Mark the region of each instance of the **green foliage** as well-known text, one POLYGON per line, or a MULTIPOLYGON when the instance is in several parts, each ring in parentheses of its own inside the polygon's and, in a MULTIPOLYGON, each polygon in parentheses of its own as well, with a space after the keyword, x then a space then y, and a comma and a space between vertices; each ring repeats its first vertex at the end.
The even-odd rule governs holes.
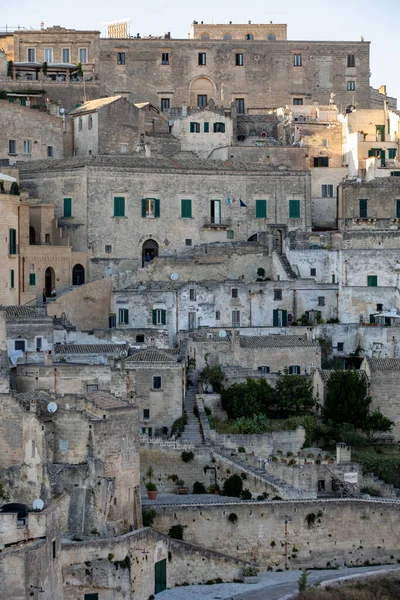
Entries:
POLYGON ((83 73, 82 64, 79 62, 77 65, 78 71, 78 75, 79 77, 83 77, 83 73))
POLYGON ((362 428, 368 415, 371 399, 368 395, 367 381, 364 372, 353 370, 338 370, 332 372, 327 383, 327 392, 323 414, 324 422, 348 423, 352 425, 356 428, 362 428))
POLYGON ((396 487, 400 488, 400 457, 385 455, 378 455, 370 453, 357 453, 357 461, 362 465, 364 473, 368 473, 371 472, 386 483, 392 484, 396 487))
POLYGON ((143 479, 145 483, 147 491, 157 491, 157 487, 155 483, 152 480, 154 476, 154 470, 152 466, 149 466, 143 479))
POLYGON ((243 489, 243 481, 240 476, 235 474, 230 476, 224 483, 223 488, 222 495, 226 496, 235 497, 240 497, 243 489))
POLYGON ((114 554, 113 553, 109 553, 108 556, 108 560, 109 562, 113 562, 114 556, 114 554))
POLYGON ((298 588, 299 592, 303 592, 307 590, 308 586, 308 571, 306 570, 304 570, 301 575, 298 582, 298 588))
POLYGON ((342 442, 353 447, 359 447, 366 444, 366 439, 355 430, 354 426, 348 423, 335 423, 329 420, 327 423, 319 425, 315 431, 314 438, 318 446, 332 446, 337 442, 342 442))
POLYGON ((243 569, 243 576, 246 577, 253 577, 258 576, 259 572, 259 569, 256 567, 252 566, 248 566, 243 569))
POLYGON ((171 428, 171 436, 174 435, 177 437, 181 436, 184 430, 186 423, 187 425, 188 417, 186 411, 184 411, 182 417, 179 418, 175 420, 171 428))
POLYGON ((241 492, 240 497, 241 499, 246 500, 250 500, 252 499, 252 495, 250 491, 247 489, 245 489, 241 492))
POLYGON ((299 426, 303 426, 305 428, 305 432, 306 436, 304 444, 305 447, 311 447, 313 443, 316 431, 318 426, 316 416, 308 414, 310 415, 297 416, 293 416, 286 420, 283 427, 287 430, 291 430, 295 429, 299 426))
POLYGON ((13 77, 13 61, 11 60, 10 59, 7 63, 7 76, 9 77, 13 77))
POLYGON ((238 518, 237 514, 235 513, 230 513, 228 517, 228 520, 233 524, 237 522, 238 518))
POLYGON ((240 434, 245 434, 249 435, 256 434, 261 434, 268 430, 269 426, 269 422, 267 417, 263 414, 253 416, 252 418, 246 418, 244 417, 237 419, 237 426, 240 434))
POLYGON ((305 519, 307 523, 309 529, 314 528, 315 526, 316 517, 315 513, 310 513, 306 515, 305 519))
POLYGON ((10 496, 8 492, 6 490, 3 483, 1 481, 0 484, 0 500, 5 500, 3 501, 8 502, 10 498, 10 496))
POLYGON ((142 511, 142 515, 143 527, 152 527, 152 526, 157 514, 154 508, 150 508, 152 509, 146 509, 142 511))
POLYGON ((201 372, 198 378, 198 382, 204 385, 211 385, 215 393, 221 393, 223 389, 223 381, 225 379, 220 366, 221 365, 211 366, 207 364, 205 368, 201 372))
POLYGON ((117 568, 126 569, 130 569, 131 564, 129 555, 128 555, 122 560, 118 561, 114 561, 114 565, 117 570, 119 569, 117 568))
POLYGON ((181 453, 181 457, 183 462, 187 463, 193 460, 195 455, 194 454, 192 451, 186 452, 188 451, 184 451, 181 453))
POLYGON ((221 400, 222 408, 226 410, 230 419, 236 419, 244 417, 251 418, 256 415, 263 414, 267 414, 268 410, 275 402, 275 392, 273 387, 264 379, 255 380, 247 378, 246 383, 235 384, 221 393, 221 400))
POLYGON ((367 416, 364 422, 363 429, 367 434, 370 438, 375 432, 382 432, 382 433, 391 431, 391 430, 395 423, 388 418, 383 415, 379 410, 375 410, 375 411, 367 416))
POLYGON ((171 538, 179 540, 183 540, 184 526, 179 524, 172 526, 169 530, 168 534, 171 538))
POLYGON ((302 415, 312 411, 315 407, 315 401, 313 397, 312 386, 312 381, 302 375, 289 375, 286 368, 284 374, 280 376, 276 384, 275 389, 277 401, 277 410, 279 417, 284 418, 296 415, 302 415))
POLYGON ((205 486, 201 482, 197 481, 193 484, 193 494, 205 494, 206 492, 205 486))
POLYGON ((246 451, 244 447, 240 446, 239 448, 238 446, 238 453, 246 453, 246 451))

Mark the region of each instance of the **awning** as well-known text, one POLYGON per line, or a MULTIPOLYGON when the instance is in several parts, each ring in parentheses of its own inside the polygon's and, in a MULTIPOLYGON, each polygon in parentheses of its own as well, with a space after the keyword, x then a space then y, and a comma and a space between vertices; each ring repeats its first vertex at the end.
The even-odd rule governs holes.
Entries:
POLYGON ((0 181, 7 182, 17 182, 17 179, 15 178, 2 173, 0 173, 0 181))

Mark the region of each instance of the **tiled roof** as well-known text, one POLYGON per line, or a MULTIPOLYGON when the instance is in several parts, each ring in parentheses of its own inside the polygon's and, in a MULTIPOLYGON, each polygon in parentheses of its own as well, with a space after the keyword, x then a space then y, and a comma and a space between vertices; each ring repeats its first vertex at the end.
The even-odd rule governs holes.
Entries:
POLYGON ((107 410, 108 409, 126 407, 131 406, 127 403, 106 392, 97 391, 95 392, 91 392, 87 394, 87 399, 95 404, 98 408, 107 410))
POLYGON ((212 339, 214 343, 215 342, 225 342, 230 340, 231 336, 228 334, 224 337, 220 337, 218 333, 214 332, 210 332, 203 331, 199 332, 192 332, 188 335, 190 335, 190 339, 196 342, 200 342, 207 341, 207 339, 212 339))
POLYGON ((127 346, 124 344, 74 344, 57 344, 53 347, 56 354, 110 354, 114 355, 118 354, 122 350, 127 350, 127 346))
POLYGON ((400 358, 369 358, 368 361, 372 371, 386 371, 384 370, 393 371, 400 371, 400 358))
POLYGON ((162 350, 154 348, 149 348, 133 352, 126 360, 126 362, 167 362, 176 363, 180 351, 179 349, 167 350, 162 350))
POLYGON ((333 371, 334 370, 330 370, 318 369, 319 372, 323 381, 326 382, 328 381, 333 371))
POLYGON ((41 311, 34 308, 22 306, 8 306, 6 307, 0 307, 3 310, 5 310, 7 318, 30 317, 28 318, 45 318, 45 315, 41 311))
POLYGON ((115 101, 119 100, 123 96, 117 95, 114 96, 92 100, 86 102, 79 107, 75 109, 68 114, 73 115, 78 115, 84 113, 96 111, 103 107, 115 102, 115 101))
POLYGON ((244 348, 258 348, 301 347, 314 347, 317 345, 315 342, 309 341, 304 337, 284 335, 269 335, 265 336, 240 336, 240 346, 244 348))
MULTIPOLYGON (((360 191, 363 190, 365 191, 369 189, 376 188, 393 188, 397 191, 400 186, 400 177, 379 177, 374 179, 367 182, 345 181, 343 183, 343 187, 357 187, 360 191)), ((397 170, 394 167, 393 170, 397 170)))
POLYGON ((105 155, 74 157, 55 160, 51 159, 25 162, 19 165, 21 176, 25 173, 47 171, 62 171, 87 167, 109 168, 113 170, 120 169, 144 171, 145 170, 162 171, 166 170, 175 172, 192 170, 197 171, 209 171, 232 172, 238 171, 272 173, 280 173, 279 168, 269 165, 260 163, 240 161, 235 159, 229 161, 202 159, 184 159, 180 160, 163 157, 145 157, 133 155, 105 155))

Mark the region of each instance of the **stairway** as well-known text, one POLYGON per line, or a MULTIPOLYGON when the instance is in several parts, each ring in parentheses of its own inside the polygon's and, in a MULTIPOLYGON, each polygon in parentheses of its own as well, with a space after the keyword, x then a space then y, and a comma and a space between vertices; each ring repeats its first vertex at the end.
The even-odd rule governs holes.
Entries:
POLYGON ((196 396, 198 388, 197 377, 198 373, 194 372, 191 374, 192 384, 188 389, 186 393, 185 403, 184 407, 187 413, 188 421, 180 439, 181 443, 186 444, 203 445, 204 441, 200 429, 200 420, 195 416, 193 411, 195 406, 196 396))
POLYGON ((281 265, 289 279, 297 279, 297 275, 293 269, 285 254, 281 254, 277 253, 278 258, 281 264, 281 265))

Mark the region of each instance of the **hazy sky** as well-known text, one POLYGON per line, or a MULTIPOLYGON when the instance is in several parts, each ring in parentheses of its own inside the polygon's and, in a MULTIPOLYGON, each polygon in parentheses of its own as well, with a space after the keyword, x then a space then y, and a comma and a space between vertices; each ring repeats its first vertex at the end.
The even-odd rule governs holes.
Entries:
POLYGON ((360 36, 371 43, 371 83, 375 88, 386 83, 388 94, 400 98, 400 78, 399 74, 400 50, 400 0, 335 0, 330 2, 325 0, 288 0, 273 3, 260 0, 253 0, 246 9, 243 2, 218 2, 207 0, 200 2, 153 0, 148 4, 144 2, 135 3, 128 0, 69 0, 65 3, 52 0, 20 0, 16 2, 8 2, 6 10, 1 10, 0 27, 18 25, 38 29, 42 20, 47 28, 55 24, 78 29, 98 29, 105 35, 104 22, 131 17, 131 34, 160 35, 169 30, 173 38, 187 38, 189 27, 193 20, 218 23, 246 23, 250 20, 254 23, 266 23, 271 22, 288 24, 288 38, 292 40, 360 40, 360 36))

